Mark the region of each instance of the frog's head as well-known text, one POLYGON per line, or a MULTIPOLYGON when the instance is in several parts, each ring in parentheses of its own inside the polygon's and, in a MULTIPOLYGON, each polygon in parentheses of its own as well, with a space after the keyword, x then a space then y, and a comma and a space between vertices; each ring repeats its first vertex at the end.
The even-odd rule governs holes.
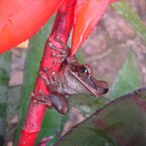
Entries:
POLYGON ((78 64, 74 64, 71 71, 70 71, 72 75, 78 79, 89 91, 90 94, 94 96, 99 97, 103 94, 106 94, 107 93, 109 89, 109 85, 108 84, 106 81, 100 81, 96 80, 93 76, 93 72, 91 66, 87 64, 80 65, 78 64))

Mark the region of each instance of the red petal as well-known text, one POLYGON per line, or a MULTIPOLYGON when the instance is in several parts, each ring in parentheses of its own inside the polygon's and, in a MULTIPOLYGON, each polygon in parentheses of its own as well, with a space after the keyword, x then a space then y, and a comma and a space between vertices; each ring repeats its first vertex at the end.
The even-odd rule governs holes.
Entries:
POLYGON ((95 27, 102 16, 107 7, 110 2, 115 2, 120 0, 88 0, 90 1, 86 1, 84 5, 84 1, 79 3, 80 4, 78 7, 78 2, 75 10, 75 19, 73 19, 78 21, 74 21, 74 25, 72 41, 71 54, 72 56, 82 44, 91 32, 93 29, 95 27), (80 6, 80 5, 83 5, 82 10, 80 6), (80 9, 80 13, 79 11, 80 9))
POLYGON ((0 54, 8 50, 29 38, 33 35, 46 23, 53 13, 55 13, 61 5, 63 1, 59 0, 37 0, 33 1, 19 0, 11 0, 13 1, 7 0, 1 0, 0 3, 1 8, 0 11, 1 15, 0 20, 0 54))
POLYGON ((78 0, 75 7, 74 18, 74 26, 77 22, 77 20, 80 12, 83 6, 86 1, 87 0, 78 0))

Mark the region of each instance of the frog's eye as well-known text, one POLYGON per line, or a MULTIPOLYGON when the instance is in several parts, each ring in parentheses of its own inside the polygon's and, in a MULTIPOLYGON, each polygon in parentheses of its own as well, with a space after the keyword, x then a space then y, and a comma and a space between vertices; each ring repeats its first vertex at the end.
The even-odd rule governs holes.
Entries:
POLYGON ((84 77, 88 77, 89 73, 89 71, 87 67, 83 66, 81 66, 79 73, 80 75, 84 77))
POLYGON ((87 68, 83 66, 81 69, 82 73, 84 74, 88 74, 88 69, 87 68))

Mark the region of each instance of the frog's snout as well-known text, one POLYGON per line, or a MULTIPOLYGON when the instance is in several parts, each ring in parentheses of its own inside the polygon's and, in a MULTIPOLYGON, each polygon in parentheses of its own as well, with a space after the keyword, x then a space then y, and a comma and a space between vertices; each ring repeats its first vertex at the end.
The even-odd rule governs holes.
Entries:
POLYGON ((100 89, 101 93, 100 91, 101 94, 106 94, 109 90, 109 86, 107 82, 105 81, 99 81, 100 86, 99 84, 101 91, 100 89))

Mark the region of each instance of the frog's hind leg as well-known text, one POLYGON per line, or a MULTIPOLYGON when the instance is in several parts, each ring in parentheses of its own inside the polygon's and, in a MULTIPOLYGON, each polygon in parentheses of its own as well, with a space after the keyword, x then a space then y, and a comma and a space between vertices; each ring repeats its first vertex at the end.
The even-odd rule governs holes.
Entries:
POLYGON ((47 47, 55 50, 56 51, 60 52, 62 54, 58 54, 53 52, 51 56, 53 58, 57 57, 57 62, 60 63, 64 61, 67 57, 69 57, 70 52, 70 48, 61 40, 59 36, 58 36, 54 37, 54 39, 55 41, 60 43, 63 49, 62 49, 55 47, 50 41, 47 45, 47 47), (61 58, 59 61, 58 58, 61 58))
POLYGON ((36 98, 35 99, 33 102, 36 104, 42 104, 47 105, 47 106, 50 110, 52 107, 52 102, 50 97, 42 92, 40 89, 38 92, 40 95, 36 95, 32 92, 28 95, 32 98, 36 98))
MULTIPOLYGON (((69 63, 77 62, 76 56, 75 55, 72 55, 71 60, 69 56, 70 55, 70 48, 60 38, 59 36, 56 36, 54 38, 55 41, 59 42, 62 45, 63 49, 65 51, 65 57, 63 57, 61 62, 63 62, 64 61, 64 58, 67 59, 67 61, 69 63)), ((58 54, 59 55, 59 54, 58 54)), ((59 56, 58 56, 59 57, 59 56)), ((60 57, 61 57, 61 56, 60 57)))
POLYGON ((54 39, 54 40, 58 42, 62 45, 63 49, 67 49, 65 50, 69 49, 70 51, 70 48, 61 40, 59 36, 55 36, 54 39))
MULTIPOLYGON (((50 41, 47 45, 47 48, 55 49, 54 50, 62 53, 63 54, 66 52, 62 49, 55 47, 50 41)), ((58 55, 59 55, 59 54, 58 53, 58 55)))

